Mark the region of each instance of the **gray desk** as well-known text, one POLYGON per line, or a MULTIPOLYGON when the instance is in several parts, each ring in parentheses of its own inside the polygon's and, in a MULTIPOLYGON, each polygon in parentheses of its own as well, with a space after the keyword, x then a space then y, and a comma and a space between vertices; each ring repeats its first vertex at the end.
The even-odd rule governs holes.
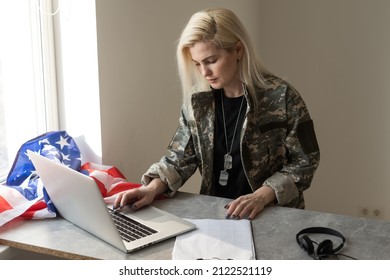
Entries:
MULTIPOLYGON (((360 218, 356 218, 312 211, 294 209, 275 206, 264 209, 252 223, 257 259, 311 259, 298 246, 295 239, 296 233, 304 228, 314 226, 331 227, 343 233, 347 241, 342 253, 352 256, 358 259, 390 259, 390 222, 385 222, 360 218)), ((151 260, 158 259, 170 259, 175 239, 170 239, 130 254, 125 254, 79 228, 60 218, 41 220, 15 220, 5 225, 0 228, 0 244, 63 258, 70 259, 143 259, 151 260)), ((179 192, 173 199, 155 201, 154 205, 182 217, 189 218, 206 218, 225 219, 224 205, 230 200, 226 199, 179 192)), ((312 236, 314 240, 320 241, 330 236, 312 236)), ((331 238, 338 245, 340 240, 331 238)))

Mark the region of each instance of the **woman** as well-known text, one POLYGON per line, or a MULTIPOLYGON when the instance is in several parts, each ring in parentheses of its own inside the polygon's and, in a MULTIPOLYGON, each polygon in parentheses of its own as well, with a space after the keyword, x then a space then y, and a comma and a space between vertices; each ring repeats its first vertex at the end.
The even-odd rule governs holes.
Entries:
POLYGON ((237 219, 244 218, 252 219, 268 205, 273 204, 299 208, 304 208, 303 191, 309 187, 318 164, 320 154, 311 118, 303 100, 295 89, 285 81, 273 75, 263 67, 253 48, 248 35, 239 19, 228 9, 207 9, 193 14, 181 35, 177 50, 178 68, 183 90, 183 104, 178 128, 168 148, 170 154, 151 166, 142 177, 143 187, 120 194, 115 202, 115 207, 122 207, 129 203, 135 209, 151 203, 157 195, 166 194, 172 197, 179 188, 199 169, 202 175, 201 194, 213 195, 234 199, 226 207, 228 217, 237 219))

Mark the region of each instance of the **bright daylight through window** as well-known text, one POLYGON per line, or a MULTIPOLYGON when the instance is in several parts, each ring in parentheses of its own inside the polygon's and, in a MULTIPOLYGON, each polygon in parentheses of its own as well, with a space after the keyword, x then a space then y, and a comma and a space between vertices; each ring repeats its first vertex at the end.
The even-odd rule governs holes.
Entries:
POLYGON ((52 26, 50 22, 51 18, 46 12, 50 6, 51 1, 41 0, 0 0, 0 181, 5 179, 10 168, 21 145, 28 140, 49 130, 57 129, 58 123, 54 73, 53 39, 50 33, 52 26))

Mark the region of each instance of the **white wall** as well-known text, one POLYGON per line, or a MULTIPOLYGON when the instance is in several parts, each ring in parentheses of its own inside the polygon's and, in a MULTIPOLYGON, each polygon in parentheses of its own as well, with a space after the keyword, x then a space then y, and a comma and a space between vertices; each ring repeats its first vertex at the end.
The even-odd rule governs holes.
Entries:
MULTIPOLYGON (((221 6, 233 9, 246 25, 253 38, 266 65, 274 72, 292 82, 304 97, 314 120, 322 155, 321 163, 310 190, 306 194, 308 208, 318 210, 355 216, 359 216, 362 208, 367 207, 371 214, 375 208, 381 211, 381 218, 390 219, 390 210, 387 205, 390 197, 389 179, 389 151, 386 145, 390 139, 390 130, 387 121, 390 115, 386 108, 390 103, 389 96, 390 82, 387 77, 390 70, 390 31, 389 2, 385 0, 366 1, 362 0, 293 0, 193 1, 171 0, 160 1, 146 0, 96 0, 100 95, 101 101, 102 145, 103 163, 118 166, 131 181, 138 181, 145 170, 163 155, 177 125, 181 96, 176 70, 175 57, 176 40, 191 14, 200 9, 211 6, 221 6)), ((198 193, 199 178, 198 174, 182 188, 198 193)))
POLYGON ((262 38, 258 38, 264 61, 274 71, 291 80, 302 93, 314 118, 322 155, 321 163, 312 187, 307 193, 308 208, 351 215, 361 215, 360 211, 364 208, 369 209, 369 216, 373 216, 373 212, 376 208, 381 212, 380 216, 390 220, 390 180, 387 174, 390 170, 389 152, 390 128, 389 124, 390 114, 388 107, 390 103, 390 57, 389 53, 390 45, 390 2, 382 0, 366 1, 344 0, 312 1, 308 0, 290 1, 274 0, 264 2, 264 7, 259 14, 262 38))

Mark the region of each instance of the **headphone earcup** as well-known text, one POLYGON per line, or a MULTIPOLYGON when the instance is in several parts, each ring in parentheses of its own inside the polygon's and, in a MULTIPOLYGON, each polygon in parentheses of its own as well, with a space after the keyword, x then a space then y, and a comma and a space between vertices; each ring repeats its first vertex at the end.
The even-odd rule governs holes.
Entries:
POLYGON ((333 246, 333 242, 331 240, 327 239, 326 239, 319 244, 317 248, 317 254, 318 256, 322 256, 331 255, 335 253, 334 250, 333 246))
POLYGON ((314 246, 312 241, 307 235, 303 235, 299 237, 299 244, 303 250, 304 249, 309 255, 313 255, 314 253, 314 246))

